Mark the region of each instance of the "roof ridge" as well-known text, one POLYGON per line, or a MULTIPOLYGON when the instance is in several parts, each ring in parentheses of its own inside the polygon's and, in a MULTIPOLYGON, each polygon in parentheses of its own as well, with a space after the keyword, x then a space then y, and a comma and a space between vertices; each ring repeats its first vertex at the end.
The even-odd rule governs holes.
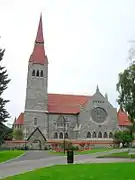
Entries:
POLYGON ((62 94, 58 93, 48 93, 48 95, 61 95, 74 96, 79 96, 88 97, 92 97, 92 95, 87 95, 75 94, 64 94, 60 93, 62 94))

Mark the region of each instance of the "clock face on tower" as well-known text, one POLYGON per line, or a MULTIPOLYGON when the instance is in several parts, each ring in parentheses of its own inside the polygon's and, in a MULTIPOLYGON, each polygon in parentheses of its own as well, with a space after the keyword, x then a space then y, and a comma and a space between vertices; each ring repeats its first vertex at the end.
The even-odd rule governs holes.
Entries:
POLYGON ((107 116, 107 114, 106 110, 102 109, 104 108, 97 107, 95 108, 91 111, 91 115, 93 120, 98 123, 102 123, 106 120, 107 116))

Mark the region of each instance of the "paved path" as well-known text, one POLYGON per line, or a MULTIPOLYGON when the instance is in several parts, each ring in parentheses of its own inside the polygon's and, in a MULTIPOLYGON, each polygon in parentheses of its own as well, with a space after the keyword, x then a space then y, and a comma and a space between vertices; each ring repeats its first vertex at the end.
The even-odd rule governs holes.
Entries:
POLYGON ((59 157, 57 155, 53 154, 49 154, 48 151, 40 151, 36 150, 38 151, 34 150, 36 151, 29 151, 27 152, 22 156, 12 161, 20 161, 31 160, 44 159, 50 157, 59 157))
MULTIPOLYGON (((11 161, 7 163, 0 164, 0 178, 2 178, 18 174, 23 173, 27 171, 33 170, 37 168, 55 165, 58 164, 66 164, 66 156, 55 156, 50 154, 50 156, 46 151, 45 154, 47 155, 44 155, 44 152, 38 151, 31 152, 31 151, 27 153, 26 156, 22 157, 17 160, 11 161)), ((120 159, 112 158, 95 158, 98 156, 108 154, 115 152, 127 151, 126 150, 128 149, 117 149, 119 150, 114 150, 103 152, 96 153, 92 154, 78 155, 75 156, 75 163, 96 163, 121 162, 135 162, 135 160, 126 159, 118 158, 120 159)))

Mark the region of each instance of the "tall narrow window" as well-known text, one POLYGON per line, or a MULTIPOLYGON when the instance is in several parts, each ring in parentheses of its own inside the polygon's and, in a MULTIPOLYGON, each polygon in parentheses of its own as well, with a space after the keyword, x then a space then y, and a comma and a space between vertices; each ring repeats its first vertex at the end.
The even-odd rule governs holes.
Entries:
POLYGON ((59 135, 59 139, 63 139, 63 134, 62 131, 59 135))
POLYGON ((65 135, 65 139, 68 139, 68 133, 66 131, 65 135))
POLYGON ((39 70, 37 70, 37 72, 36 76, 39 76, 39 70))
POLYGON ((56 131, 54 134, 54 139, 58 139, 58 133, 56 131))
POLYGON ((107 132, 104 132, 104 136, 102 137, 107 138, 107 132))
POLYGON ((35 70, 32 71, 32 76, 35 76, 35 70))
POLYGON ((98 138, 102 138, 102 133, 100 131, 98 134, 98 138))
POLYGON ((111 131, 109 134, 109 138, 113 138, 113 133, 111 131))
POLYGON ((38 125, 37 124, 37 118, 34 118, 34 126, 38 125))
POLYGON ((41 70, 40 76, 43 77, 43 70, 41 70))
POLYGON ((95 138, 97 137, 96 132, 93 132, 93 133, 92 137, 95 138))
POLYGON ((89 132, 87 132, 87 138, 91 138, 91 133, 89 132))

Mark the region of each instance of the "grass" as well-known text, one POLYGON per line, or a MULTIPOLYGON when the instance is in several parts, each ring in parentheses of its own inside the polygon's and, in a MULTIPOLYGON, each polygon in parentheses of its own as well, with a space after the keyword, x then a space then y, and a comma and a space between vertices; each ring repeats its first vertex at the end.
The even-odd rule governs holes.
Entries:
POLYGON ((60 165, 44 168, 29 172, 27 172, 27 173, 15 176, 6 178, 3 180, 28 180, 32 179, 33 180, 66 180, 125 180, 123 179, 130 180, 134 180, 135 178, 134 170, 135 164, 133 163, 104 163, 102 164, 86 164, 66 165, 60 165))
MULTIPOLYGON (((100 149, 96 148, 94 149, 82 151, 75 151, 74 154, 77 155, 86 154, 90 154, 100 152, 109 151, 113 149, 114 148, 98 148, 100 149)), ((50 151, 49 153, 57 155, 67 155, 63 153, 65 152, 60 152, 50 151)))
MULTIPOLYGON (((100 158, 104 158, 108 157, 113 158, 130 158, 130 155, 128 155, 128 152, 121 152, 117 153, 114 153, 102 156, 97 157, 100 158)), ((132 155, 132 158, 135 158, 135 155, 132 155)))
POLYGON ((4 151, 0 151, 0 163, 6 161, 17 157, 24 153, 24 151, 20 150, 12 150, 6 151, 2 150, 4 151))

